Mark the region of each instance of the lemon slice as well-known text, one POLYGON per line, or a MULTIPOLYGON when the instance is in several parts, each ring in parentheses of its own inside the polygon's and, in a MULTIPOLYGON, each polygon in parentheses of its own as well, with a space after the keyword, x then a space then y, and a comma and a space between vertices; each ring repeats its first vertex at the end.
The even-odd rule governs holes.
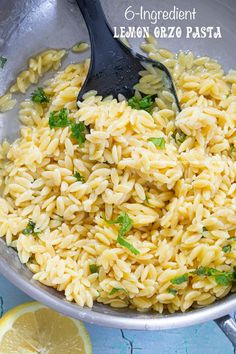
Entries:
POLYGON ((31 302, 16 307, 5 314, 0 320, 0 354, 30 354, 34 353, 47 354, 92 354, 92 349, 90 339, 88 334, 83 324, 79 321, 63 316, 39 303, 35 302, 31 302))

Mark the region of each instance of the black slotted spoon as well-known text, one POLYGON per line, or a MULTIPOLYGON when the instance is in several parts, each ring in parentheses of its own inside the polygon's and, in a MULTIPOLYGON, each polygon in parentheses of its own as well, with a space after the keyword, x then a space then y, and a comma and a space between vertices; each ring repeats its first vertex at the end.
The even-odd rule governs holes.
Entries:
POLYGON ((91 90, 97 91, 99 95, 105 97, 111 95, 116 98, 120 94, 124 95, 127 99, 134 95, 134 91, 133 86, 139 82, 139 71, 144 69, 142 63, 151 63, 165 73, 167 78, 167 84, 168 88, 174 96, 179 111, 181 110, 179 102, 171 75, 166 67, 161 63, 145 57, 133 51, 114 38, 112 31, 108 24, 99 0, 76 0, 80 9, 88 29, 91 45, 91 61, 88 75, 79 93, 77 101, 80 101, 85 93, 91 90))

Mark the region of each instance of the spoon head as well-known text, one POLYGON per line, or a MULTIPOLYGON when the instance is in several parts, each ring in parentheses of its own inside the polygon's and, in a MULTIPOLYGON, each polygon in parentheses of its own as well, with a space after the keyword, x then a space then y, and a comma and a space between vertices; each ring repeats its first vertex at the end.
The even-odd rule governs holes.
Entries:
POLYGON ((90 67, 88 74, 83 86, 78 95, 77 101, 81 101, 85 93, 89 91, 94 90, 103 97, 106 97, 111 95, 116 99, 120 93, 121 94, 128 99, 134 95, 134 87, 139 81, 140 77, 139 72, 145 69, 144 68, 145 64, 151 64, 164 72, 166 78, 165 83, 166 89, 170 91, 174 96, 178 110, 181 111, 179 102, 171 75, 166 67, 161 63, 145 57, 133 51, 122 44, 123 48, 120 55, 117 57, 110 56, 108 61, 101 55, 102 61, 99 57, 99 64, 98 66, 96 60, 98 60, 92 52, 90 67))
POLYGON ((99 71, 95 70, 94 60, 91 57, 91 62, 89 72, 84 84, 78 96, 78 100, 81 100, 83 95, 90 90, 94 90, 98 92, 98 94, 104 97, 111 95, 116 98, 120 94, 124 95, 127 99, 134 95, 134 85, 138 83, 139 79, 139 72, 144 69, 140 61, 131 55, 126 55, 124 52, 124 55, 116 58, 115 62, 105 63, 99 71))

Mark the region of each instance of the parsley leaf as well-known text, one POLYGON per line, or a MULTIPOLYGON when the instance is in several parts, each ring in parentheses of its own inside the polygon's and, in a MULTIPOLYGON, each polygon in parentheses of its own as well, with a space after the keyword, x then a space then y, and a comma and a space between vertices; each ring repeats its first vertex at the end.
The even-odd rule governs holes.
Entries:
POLYGON ((236 237, 231 237, 227 240, 233 241, 236 241, 236 237))
POLYGON ((185 140, 187 136, 184 132, 181 131, 183 130, 177 129, 172 135, 173 138, 177 144, 181 145, 185 140))
POLYGON ((118 236, 117 241, 119 244, 125 247, 132 253, 135 255, 139 255, 140 253, 140 251, 138 250, 131 244, 122 237, 120 236, 118 236))
POLYGON ((206 270, 206 268, 201 266, 202 267, 200 267, 193 272, 193 274, 199 275, 199 276, 203 275, 207 275, 206 270))
POLYGON ((147 194, 146 193, 144 202, 147 204, 149 204, 149 198, 147 194))
POLYGON ((235 280, 235 274, 231 272, 220 271, 214 268, 201 267, 197 269, 192 273, 199 275, 200 276, 214 276, 217 283, 217 284, 225 286, 229 285, 231 282, 235 280))
POLYGON ((77 142, 80 147, 85 141, 86 128, 84 123, 83 122, 75 123, 68 119, 68 111, 65 107, 58 112, 54 111, 50 113, 49 122, 49 124, 50 128, 59 127, 63 127, 70 126, 71 130, 71 138, 74 138, 77 142))
POLYGON ((65 127, 70 125, 71 123, 68 119, 68 110, 64 108, 58 112, 52 111, 50 114, 49 121, 49 125, 51 129, 55 127, 65 127))
POLYGON ((221 272, 223 273, 221 274, 219 274, 215 276, 215 281, 216 279, 217 284, 224 286, 225 286, 229 285, 232 280, 231 278, 231 274, 221 272))
POLYGON ((200 275, 210 276, 214 276, 220 272, 218 270, 213 268, 209 268, 201 266, 202 267, 200 267, 193 272, 194 274, 198 275, 202 276, 200 275))
POLYGON ((127 291, 123 288, 119 287, 116 287, 118 288, 114 287, 109 294, 110 295, 112 295, 120 291, 127 291))
POLYGON ((107 223, 110 224, 120 224, 120 227, 117 240, 118 243, 123 246, 130 250, 130 252, 131 252, 136 255, 140 254, 140 252, 127 241, 124 238, 125 234, 132 228, 132 220, 128 215, 126 212, 122 212, 118 217, 116 220, 112 220, 110 221, 106 220, 107 223))
POLYGON ((120 224, 119 236, 123 237, 132 227, 132 220, 128 215, 126 212, 121 212, 121 213, 116 220, 112 220, 110 221, 106 220, 108 224, 120 224))
POLYGON ((132 226, 132 220, 128 215, 126 212, 122 212, 118 218, 119 219, 117 219, 121 226, 119 232, 119 236, 124 236, 127 232, 131 230, 132 226))
POLYGON ((77 180, 78 181, 84 183, 85 183, 85 179, 82 175, 81 176, 79 172, 75 172, 74 175, 74 176, 77 180))
POLYGON ((153 95, 147 95, 140 99, 135 96, 134 96, 128 100, 128 104, 131 108, 139 110, 146 110, 148 113, 153 107, 154 100, 152 96, 153 95))
POLYGON ((188 281, 189 277, 188 274, 184 274, 171 280, 171 283, 177 285, 182 284, 184 282, 188 281))
POLYGON ((152 137, 147 140, 151 142, 156 146, 156 147, 160 149, 164 149, 165 147, 165 139, 162 137, 158 138, 152 137))
POLYGON ((75 139, 80 147, 85 141, 85 137, 86 131, 85 124, 82 122, 78 122, 80 123, 72 123, 71 126, 71 133, 72 131, 71 137, 75 139))
POLYGON ((178 292, 177 290, 172 288, 168 288, 168 293, 172 294, 172 295, 176 296, 178 292))
POLYGON ((2 70, 5 65, 7 61, 7 58, 6 58, 2 56, 0 56, 0 67, 2 70))
POLYGON ((99 267, 95 264, 90 264, 89 267, 91 273, 98 273, 99 269, 99 267))
POLYGON ((154 100, 151 95, 147 95, 149 96, 144 96, 139 102, 140 109, 149 110, 152 106, 154 102, 154 100))
POLYGON ((42 87, 37 87, 39 88, 35 89, 31 95, 31 100, 36 103, 47 103, 49 102, 49 98, 44 91, 42 87))
POLYGON ((29 220, 27 227, 21 232, 25 235, 33 234, 34 232, 35 234, 40 232, 36 231, 35 230, 36 223, 31 220, 29 220))
POLYGON ((139 103, 139 99, 135 96, 131 97, 128 101, 128 104, 131 108, 139 110, 140 108, 139 103))
POLYGON ((235 153, 236 150, 234 145, 232 142, 230 145, 229 155, 232 157, 232 154, 235 153))
POLYGON ((230 253, 232 248, 232 247, 229 243, 227 246, 226 244, 223 248, 222 246, 222 251, 225 253, 230 253))

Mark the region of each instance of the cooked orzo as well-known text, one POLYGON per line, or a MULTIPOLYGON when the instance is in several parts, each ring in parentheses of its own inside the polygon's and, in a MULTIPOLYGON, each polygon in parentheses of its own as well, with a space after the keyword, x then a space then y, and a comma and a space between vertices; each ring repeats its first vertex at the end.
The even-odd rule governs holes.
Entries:
POLYGON ((48 286, 64 292, 67 300, 91 307, 95 300, 116 307, 131 307, 143 311, 151 309, 161 312, 166 309, 170 312, 207 305, 231 292, 235 277, 236 247, 236 71, 232 70, 226 75, 218 62, 207 57, 195 57, 191 52, 175 54, 158 47, 152 37, 143 47, 151 58, 162 61, 170 70, 174 79, 182 110, 178 113, 172 95, 164 89, 162 75, 159 70, 148 65, 141 74, 141 81, 135 88, 142 92, 129 100, 104 99, 91 93, 76 106, 76 97, 88 71, 89 61, 70 65, 43 88, 36 89, 30 99, 23 102, 19 114, 22 125, 19 139, 12 143, 3 142, 0 149, 2 195, 0 202, 0 236, 5 237, 8 246, 16 248, 21 262, 26 264, 34 274, 33 278, 48 286), (151 96, 158 91, 158 98, 151 96))

